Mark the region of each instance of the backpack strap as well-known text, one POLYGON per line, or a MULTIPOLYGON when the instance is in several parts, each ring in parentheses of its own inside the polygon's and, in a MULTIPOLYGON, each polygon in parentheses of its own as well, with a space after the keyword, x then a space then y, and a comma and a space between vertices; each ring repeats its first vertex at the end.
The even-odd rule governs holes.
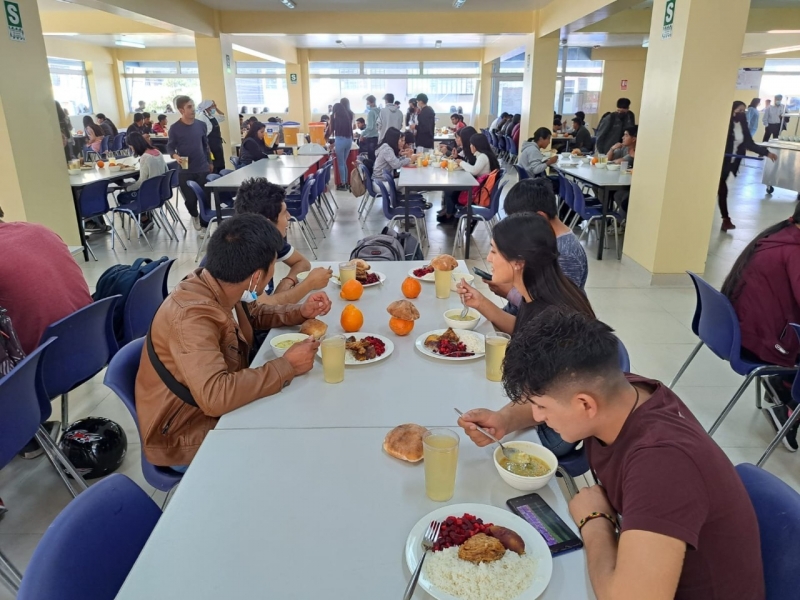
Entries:
POLYGON ((159 358, 154 348, 151 338, 151 334, 152 324, 146 337, 147 353, 153 367, 161 380, 172 393, 185 403, 197 408, 199 406, 188 388, 176 380, 159 358))

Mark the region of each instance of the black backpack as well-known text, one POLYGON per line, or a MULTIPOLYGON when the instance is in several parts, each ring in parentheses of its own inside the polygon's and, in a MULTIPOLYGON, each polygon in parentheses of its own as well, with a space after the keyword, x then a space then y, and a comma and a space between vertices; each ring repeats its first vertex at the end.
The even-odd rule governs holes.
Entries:
POLYGON ((412 234, 405 232, 400 233, 385 226, 380 235, 369 236, 361 240, 351 254, 351 260, 358 258, 369 261, 386 261, 423 260, 424 258, 419 242, 412 234))
POLYGON ((131 265, 116 265, 108 269, 102 274, 97 283, 95 293, 91 295, 94 301, 116 295, 123 296, 115 305, 113 315, 114 334, 117 340, 121 342, 124 338, 124 326, 123 322, 124 308, 131 290, 136 281, 170 259, 164 256, 154 261, 148 258, 139 258, 131 265))

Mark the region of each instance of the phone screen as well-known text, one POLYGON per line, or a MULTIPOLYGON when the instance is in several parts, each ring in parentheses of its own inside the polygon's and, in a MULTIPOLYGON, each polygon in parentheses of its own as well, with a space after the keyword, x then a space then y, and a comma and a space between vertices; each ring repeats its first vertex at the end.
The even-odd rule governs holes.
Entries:
POLYGON ((531 494, 508 500, 507 504, 512 510, 535 528, 545 540, 553 555, 577 549, 583 546, 582 541, 538 494, 531 494))

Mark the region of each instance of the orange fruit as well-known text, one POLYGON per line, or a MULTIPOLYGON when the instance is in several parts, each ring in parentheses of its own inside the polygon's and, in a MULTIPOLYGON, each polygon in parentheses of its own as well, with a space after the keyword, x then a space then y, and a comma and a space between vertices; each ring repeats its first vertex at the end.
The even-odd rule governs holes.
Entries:
POLYGON ((420 295, 422 288, 421 284, 415 279, 411 277, 407 277, 403 282, 401 286, 401 290, 405 297, 411 299, 417 298, 420 295))
POLYGON ((423 160, 422 162, 422 166, 424 167, 428 167, 429 163, 429 161, 427 160, 423 160))
POLYGON ((348 301, 356 301, 360 299, 363 293, 363 286, 358 280, 350 280, 343 285, 340 294, 341 298, 348 301))
POLYGON ((102 168, 106 165, 105 164, 102 160, 98 160, 96 163, 96 164, 98 168, 102 168))
POLYGON ((359 331, 364 322, 364 318, 362 312, 352 304, 348 304, 343 310, 341 314, 340 323, 344 331, 350 333, 359 331))
POLYGON ((440 164, 440 167, 445 168, 449 167, 448 166, 448 164, 447 160, 442 160, 440 164))
POLYGON ((597 157, 593 157, 591 160, 591 165, 596 165, 598 163, 598 159, 597 157))
POLYGON ((394 317, 390 317, 389 326, 392 332, 399 336, 406 336, 413 330, 414 326, 414 321, 405 320, 394 317))

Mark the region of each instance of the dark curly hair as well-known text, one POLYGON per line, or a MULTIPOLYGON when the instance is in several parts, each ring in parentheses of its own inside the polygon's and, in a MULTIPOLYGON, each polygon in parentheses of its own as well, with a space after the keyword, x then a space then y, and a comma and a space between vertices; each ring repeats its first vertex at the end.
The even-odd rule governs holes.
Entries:
POLYGON ((503 386, 506 394, 513 403, 525 403, 532 397, 539 397, 563 386, 591 382, 592 386, 614 387, 625 377, 620 369, 618 340, 611 327, 585 314, 558 307, 550 307, 526 323, 513 337, 508 346, 503 364, 503 386))
POLYGON ((240 186, 236 195, 234 206, 236 214, 252 213, 262 215, 275 224, 282 209, 282 205, 285 200, 285 191, 283 187, 270 183, 265 177, 246 179, 240 186))

